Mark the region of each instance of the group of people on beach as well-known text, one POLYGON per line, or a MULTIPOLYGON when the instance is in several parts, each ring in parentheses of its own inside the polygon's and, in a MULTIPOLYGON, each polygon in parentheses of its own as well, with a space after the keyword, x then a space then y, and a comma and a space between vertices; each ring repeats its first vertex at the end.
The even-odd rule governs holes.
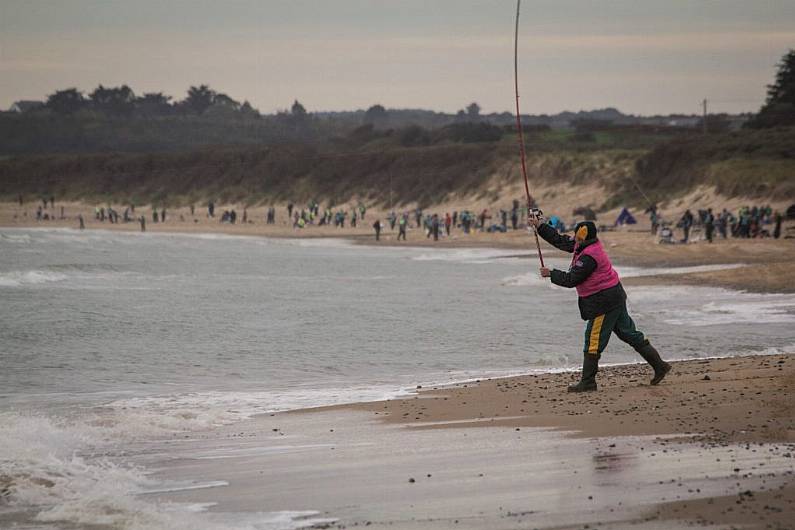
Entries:
MULTIPOLYGON (((48 197, 44 196, 41 197, 41 203, 36 210, 36 221, 42 221, 54 220, 58 219, 55 213, 55 199, 52 195, 48 197), (50 208, 48 210, 48 203, 50 208)), ((18 198, 19 207, 24 205, 24 197, 20 194, 18 198)), ((61 206, 60 219, 65 219, 63 206, 61 206)))
MULTIPOLYGON (((683 232, 679 243, 691 243, 691 235, 695 228, 703 234, 703 239, 712 243, 717 234, 723 239, 732 238, 763 238, 772 237, 778 240, 782 235, 782 225, 784 218, 781 213, 772 209, 770 205, 763 206, 742 206, 735 215, 725 207, 716 215, 712 208, 698 209, 695 216, 691 210, 687 209, 675 225, 683 232)), ((662 221, 655 205, 646 210, 650 218, 652 235, 659 235, 661 243, 675 243, 672 230, 669 224, 662 221)))
MULTIPOLYGON (((319 201, 313 200, 300 209, 291 201, 286 206, 288 223, 295 229, 303 229, 313 226, 330 226, 342 228, 372 227, 377 241, 387 226, 392 231, 398 230, 397 241, 406 240, 409 230, 418 230, 427 238, 436 241, 450 236, 456 229, 467 235, 474 232, 504 233, 529 227, 528 206, 521 204, 519 200, 513 200, 510 207, 497 209, 494 213, 487 208, 477 211, 467 209, 428 213, 419 207, 398 213, 393 209, 385 217, 385 223, 379 218, 365 225, 367 206, 362 202, 346 208, 335 208, 331 205, 321 209, 319 201)), ((687 243, 699 240, 713 242, 715 238, 779 238, 783 236, 782 228, 784 216, 769 205, 740 207, 735 214, 724 207, 718 214, 711 208, 685 211, 676 223, 664 219, 656 205, 652 205, 645 211, 649 216, 652 234, 661 243, 687 243), (681 239, 674 236, 674 229, 681 229, 681 239)), ((128 204, 121 213, 111 205, 94 207, 94 220, 113 224, 138 222, 142 231, 146 230, 146 218, 142 215, 136 217, 134 204, 128 204)), ((59 217, 55 213, 55 196, 42 197, 36 212, 37 221, 66 219, 63 205, 59 217)), ((222 223, 256 223, 255 219, 249 218, 248 211, 244 206, 241 220, 235 208, 224 210, 218 219, 222 223)), ((168 220, 166 206, 151 205, 151 223, 164 223, 168 220)), ((560 216, 552 215, 546 220, 547 224, 562 232, 571 227, 560 216)), ((277 209, 270 205, 266 211, 264 222, 268 225, 277 224, 277 209)), ((216 218, 216 204, 211 199, 207 204, 207 218, 216 218)), ((587 220, 595 220, 595 213, 591 216, 575 211, 587 220)), ((195 205, 191 204, 188 209, 195 222, 195 205)), ((18 196, 19 205, 25 204, 23 196, 18 196)), ((179 219, 185 222, 185 215, 179 214, 179 219)), ((80 214, 81 227, 85 221, 80 214)), ((604 225, 601 229, 613 229, 604 225)))

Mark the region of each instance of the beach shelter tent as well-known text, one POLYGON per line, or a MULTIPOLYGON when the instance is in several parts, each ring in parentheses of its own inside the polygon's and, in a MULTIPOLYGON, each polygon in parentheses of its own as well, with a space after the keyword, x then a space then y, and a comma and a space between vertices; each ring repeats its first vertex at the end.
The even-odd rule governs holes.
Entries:
POLYGON ((625 206, 619 214, 615 222, 615 226, 623 225, 628 224, 636 224, 637 222, 633 215, 629 211, 625 206))

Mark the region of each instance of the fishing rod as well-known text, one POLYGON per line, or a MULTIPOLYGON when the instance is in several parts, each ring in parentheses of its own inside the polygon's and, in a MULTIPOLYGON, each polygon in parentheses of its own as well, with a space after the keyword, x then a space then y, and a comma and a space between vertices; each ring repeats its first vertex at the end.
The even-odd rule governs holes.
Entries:
MULTIPOLYGON (((533 200, 530 193, 526 165, 525 145, 519 103, 518 66, 518 35, 520 12, 520 4, 521 0, 517 0, 515 30, 514 63, 515 99, 516 103, 516 118, 520 153, 521 165, 528 207, 528 217, 538 218, 532 206, 533 200)), ((536 226, 531 223, 541 267, 545 267, 538 234, 536 226)))
POLYGON ((651 208, 657 203, 653 203, 640 186, 637 182, 631 175, 627 175, 628 180, 630 180, 639 193, 640 193, 645 200, 649 208, 651 208))

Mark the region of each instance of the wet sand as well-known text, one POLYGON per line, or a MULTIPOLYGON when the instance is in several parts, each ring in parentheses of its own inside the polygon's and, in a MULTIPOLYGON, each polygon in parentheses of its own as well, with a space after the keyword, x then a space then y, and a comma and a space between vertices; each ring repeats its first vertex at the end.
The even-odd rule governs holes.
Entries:
MULTIPOLYGON (((742 264, 746 266, 729 270, 628 278, 624 281, 628 285, 702 285, 758 292, 795 292, 795 239, 716 240, 712 245, 703 240, 687 244, 659 245, 646 229, 641 218, 640 223, 630 229, 602 232, 600 236, 615 263, 622 265, 653 267, 680 267, 697 265, 742 264)), ((145 215, 147 232, 214 233, 280 238, 341 238, 360 244, 372 245, 450 248, 486 248, 515 249, 534 260, 535 244, 532 236, 525 230, 510 231, 506 234, 477 232, 465 234, 459 228, 437 242, 427 238, 421 230, 410 228, 406 242, 397 242, 397 230, 390 230, 386 224, 384 211, 369 210, 365 221, 353 229, 348 221, 344 229, 314 226, 297 230, 287 223, 285 208, 278 208, 276 225, 264 224, 266 207, 248 209, 249 223, 242 224, 242 209, 238 208, 238 224, 219 223, 218 216, 226 206, 218 205, 215 218, 209 218, 202 207, 191 216, 188 207, 168 209, 166 223, 151 223, 151 209, 142 206, 136 209, 136 216, 145 215), (385 224, 380 240, 376 243, 372 223, 379 218, 385 224)), ((13 203, 0 203, 0 227, 28 227, 77 228, 77 215, 82 212, 88 229, 118 230, 135 232, 140 230, 137 222, 114 224, 96 221, 94 217, 94 207, 80 203, 63 203, 66 219, 36 222, 34 205, 19 206, 13 203)), ((544 255, 564 255, 542 241, 544 255)), ((795 235, 795 225, 790 222, 784 226, 784 233, 795 235)), ((60 215, 60 204, 56 203, 56 217, 60 215)), ((609 212, 604 218, 612 218, 609 212)))
POLYGON ((385 422, 405 424, 413 428, 435 428, 494 425, 514 427, 546 427, 578 432, 578 436, 679 435, 712 444, 734 442, 795 442, 795 355, 775 355, 696 360, 673 362, 673 370, 660 386, 652 387, 647 384, 652 370, 644 364, 599 367, 599 392, 579 394, 566 393, 566 385, 578 381, 579 373, 556 373, 462 383, 449 388, 421 389, 420 399, 396 400, 372 404, 354 405, 350 408, 378 413, 385 422))
MULTIPOLYGON (((680 520, 703 524, 743 524, 750 528, 790 528, 795 516, 795 358, 792 354, 674 362, 674 369, 660 386, 652 387, 647 384, 651 369, 644 365, 607 366, 599 371, 600 392, 572 395, 565 392, 566 385, 577 380, 577 373, 546 374, 483 381, 421 391, 417 398, 351 406, 379 415, 384 422, 404 425, 411 429, 433 429, 503 427, 519 429, 545 427, 569 432, 573 436, 611 440, 617 437, 655 435, 668 437, 667 451, 676 451, 697 444, 705 458, 716 459, 715 448, 757 447, 760 452, 777 446, 791 462, 782 472, 771 474, 770 478, 781 479, 779 486, 770 490, 743 489, 743 480, 755 474, 742 467, 733 468, 738 489, 736 493, 687 501, 667 502, 647 511, 644 517, 650 520, 680 520)), ((680 493, 682 481, 677 479, 667 491, 680 493)))
POLYGON ((565 386, 576 374, 566 373, 488 380, 433 389, 420 389, 417 395, 402 399, 264 415, 188 439, 163 442, 179 452, 162 462, 169 449, 145 447, 136 461, 160 471, 155 476, 184 485, 154 496, 160 501, 215 503, 209 510, 215 515, 282 510, 304 512, 322 528, 363 527, 409 529, 466 528, 476 529, 577 528, 630 529, 729 528, 790 528, 795 516, 795 393, 795 359, 791 354, 677 362, 673 373, 658 387, 647 386, 648 369, 639 365, 608 367, 600 375, 601 391, 582 395, 566 394, 565 386))

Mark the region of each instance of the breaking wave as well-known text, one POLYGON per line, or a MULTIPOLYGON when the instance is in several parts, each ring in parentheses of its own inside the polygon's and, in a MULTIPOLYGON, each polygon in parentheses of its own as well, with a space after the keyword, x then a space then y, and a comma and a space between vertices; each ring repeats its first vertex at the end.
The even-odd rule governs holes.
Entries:
POLYGON ((28 271, 13 271, 0 273, 0 287, 20 287, 30 285, 36 285, 54 282, 59 282, 67 279, 67 275, 60 272, 47 271, 41 270, 32 270, 28 271))
POLYGON ((453 250, 445 249, 438 249, 411 257, 415 261, 438 261, 453 262, 473 264, 490 264, 497 260, 501 261, 518 259, 524 257, 531 257, 537 254, 524 251, 520 255, 516 251, 492 249, 483 249, 474 248, 470 249, 457 249, 453 250))
POLYGON ((144 469, 120 465, 102 454, 110 448, 104 441, 96 437, 97 429, 81 423, 58 422, 43 416, 28 416, 15 413, 0 414, 0 446, 4 447, 0 455, 0 520, 4 513, 30 513, 30 520, 25 524, 46 523, 109 527, 127 530, 161 529, 254 530, 289 530, 333 523, 334 519, 320 518, 316 511, 287 511, 232 514, 206 511, 216 503, 183 503, 159 501, 150 494, 204 488, 226 487, 225 481, 194 482, 159 482, 148 477, 144 469))

